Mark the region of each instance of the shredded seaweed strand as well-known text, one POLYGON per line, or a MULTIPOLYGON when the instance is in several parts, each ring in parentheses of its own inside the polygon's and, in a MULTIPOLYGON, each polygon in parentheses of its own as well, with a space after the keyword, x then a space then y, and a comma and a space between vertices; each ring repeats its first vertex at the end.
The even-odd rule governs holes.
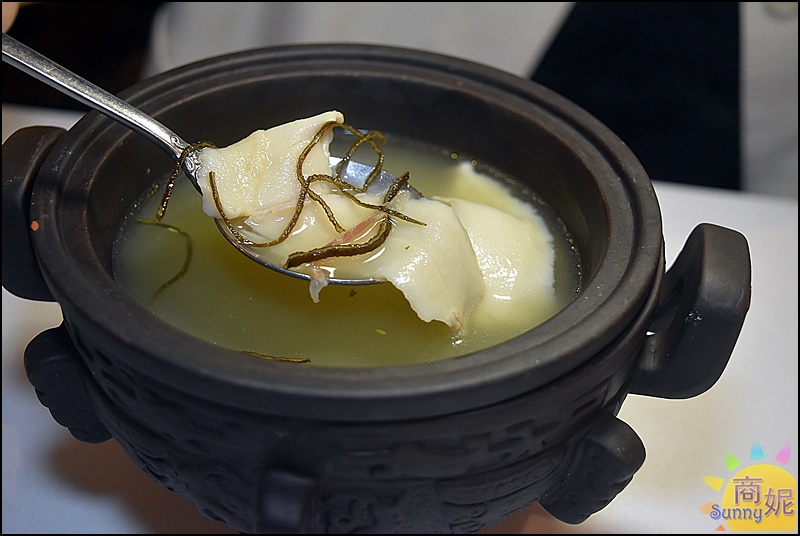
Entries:
POLYGON ((258 353, 253 351, 241 350, 240 353, 247 355, 264 359, 287 362, 298 363, 307 363, 311 362, 311 359, 303 357, 297 357, 297 358, 281 356, 275 356, 258 353))
POLYGON ((193 152, 206 147, 217 148, 212 142, 206 141, 202 141, 187 146, 183 149, 181 154, 177 160, 165 187, 165 191, 160 205, 156 215, 157 220, 162 220, 166 213, 167 207, 172 194, 173 190, 181 169, 185 161, 193 152))
POLYGON ((354 256, 370 252, 376 249, 383 244, 388 236, 392 226, 391 221, 389 216, 384 216, 378 223, 378 230, 376 234, 367 241, 363 243, 353 244, 354 243, 328 245, 301 252, 297 252, 290 254, 283 268, 289 269, 303 264, 322 260, 328 258, 346 256, 354 256))
POLYGON ((184 238, 186 245, 186 254, 184 262, 180 270, 171 278, 163 284, 156 290, 151 299, 155 299, 164 291, 186 275, 189 266, 191 262, 193 251, 193 246, 191 238, 187 233, 172 225, 158 221, 146 219, 137 219, 138 223, 158 226, 169 230, 178 234, 184 238))

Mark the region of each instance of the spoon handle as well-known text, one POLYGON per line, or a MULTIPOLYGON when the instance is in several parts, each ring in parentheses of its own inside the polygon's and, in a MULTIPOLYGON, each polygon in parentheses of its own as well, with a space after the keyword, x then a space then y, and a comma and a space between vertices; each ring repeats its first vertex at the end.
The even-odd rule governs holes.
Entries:
POLYGON ((86 105, 118 121, 149 138, 158 144, 177 160, 188 144, 172 131, 137 108, 75 74, 4 33, 2 40, 3 60, 39 80, 86 105))

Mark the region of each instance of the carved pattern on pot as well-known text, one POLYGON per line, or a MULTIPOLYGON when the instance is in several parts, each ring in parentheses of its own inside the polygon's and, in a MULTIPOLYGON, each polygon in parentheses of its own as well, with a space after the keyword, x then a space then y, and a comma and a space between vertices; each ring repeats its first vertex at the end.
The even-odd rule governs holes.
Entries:
POLYGON ((534 502, 557 482, 574 456, 575 444, 589 431, 598 414, 617 410, 625 396, 627 365, 603 371, 611 375, 593 377, 591 388, 569 389, 572 400, 561 399, 557 405, 541 406, 541 399, 551 393, 537 393, 467 414, 402 423, 369 423, 339 427, 312 421, 299 422, 244 411, 238 413, 201 399, 187 400, 184 395, 136 372, 98 349, 84 345, 82 335, 73 331, 75 341, 89 368, 85 378, 100 418, 138 466, 162 486, 194 502, 204 515, 248 533, 275 527, 276 519, 254 519, 252 512, 257 511, 258 492, 241 484, 252 480, 252 471, 272 465, 309 479, 313 483, 303 500, 309 502, 306 530, 338 533, 417 529, 427 532, 475 532, 534 502), (319 441, 319 437, 326 438, 322 447, 327 453, 323 466, 303 465, 303 456, 290 453, 319 441), (235 451, 242 445, 250 445, 247 456, 235 451))

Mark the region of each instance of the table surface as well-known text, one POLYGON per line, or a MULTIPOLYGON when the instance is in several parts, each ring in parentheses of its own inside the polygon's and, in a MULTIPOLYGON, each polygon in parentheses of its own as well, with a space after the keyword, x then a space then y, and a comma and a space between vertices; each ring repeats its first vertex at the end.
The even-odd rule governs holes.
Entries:
MULTIPOLYGON (((668 268, 695 226, 706 221, 737 230, 747 238, 752 256, 752 303, 734 352, 719 382, 707 392, 689 400, 668 400, 631 395, 618 416, 636 431, 647 449, 647 460, 624 491, 605 508, 578 526, 562 523, 534 504, 484 533, 680 533, 713 532, 721 525, 700 508, 721 499, 722 491, 712 489, 702 478, 708 476, 729 480, 733 477, 725 462, 727 454, 736 457, 745 468, 752 461, 751 447, 761 447, 765 457, 761 462, 780 466, 797 478, 798 447, 798 200, 659 182, 654 183, 663 215, 663 228, 668 268)), ((96 445, 79 442, 54 421, 38 400, 24 373, 22 358, 25 346, 37 334, 62 322, 59 305, 19 299, 3 289, 3 335, 2 414, 3 472, 2 533, 237 533, 201 515, 191 503, 169 492, 140 471, 113 440, 96 445)), ((18 128, 29 125, 69 126, 80 117, 79 113, 3 104, 3 140, 18 128)))

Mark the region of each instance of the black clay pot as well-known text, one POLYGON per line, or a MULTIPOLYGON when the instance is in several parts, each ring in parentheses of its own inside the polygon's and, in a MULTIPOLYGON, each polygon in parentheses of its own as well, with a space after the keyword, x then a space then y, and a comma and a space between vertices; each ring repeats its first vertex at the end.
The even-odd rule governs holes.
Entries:
POLYGON ((641 440, 615 416, 628 393, 685 399, 711 388, 725 368, 747 312, 750 293, 750 262, 747 241, 736 231, 700 224, 666 276, 659 205, 648 177, 633 154, 611 131, 573 104, 534 83, 486 67, 425 53, 374 46, 290 46, 250 51, 190 65, 143 82, 121 95, 190 141, 211 139, 221 146, 240 139, 252 131, 332 109, 342 110, 349 123, 460 150, 526 182, 556 210, 571 232, 581 256, 583 289, 574 301, 546 323, 503 344, 462 357, 420 365, 355 369, 314 367, 252 359, 191 337, 156 318, 117 287, 111 274, 112 241, 125 213, 151 182, 169 173, 174 162, 149 141, 93 111, 68 131, 38 127, 15 132, 3 146, 3 287, 23 298, 58 301, 63 311, 64 325, 38 335, 26 349, 25 364, 31 382, 56 419, 84 441, 117 440, 140 467, 162 485, 194 502, 202 513, 242 532, 470 532, 484 529, 537 500, 558 519, 577 524, 606 505, 627 483, 645 459, 641 440))

